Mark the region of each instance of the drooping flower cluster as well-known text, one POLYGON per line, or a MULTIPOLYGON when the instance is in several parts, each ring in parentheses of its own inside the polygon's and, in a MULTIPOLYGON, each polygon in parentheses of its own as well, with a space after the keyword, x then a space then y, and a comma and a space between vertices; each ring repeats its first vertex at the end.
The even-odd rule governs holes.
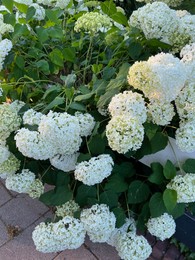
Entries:
POLYGON ((150 233, 158 238, 162 241, 171 237, 175 232, 176 228, 176 224, 172 216, 166 213, 164 213, 164 214, 158 217, 149 219, 146 225, 148 230, 150 233))
POLYGON ((110 155, 106 154, 102 154, 96 157, 92 157, 89 161, 84 161, 78 164, 74 172, 75 179, 80 181, 87 185, 93 185, 99 183, 100 183, 111 174, 114 163, 112 158, 110 155))
POLYGON ((39 179, 36 179, 36 177, 34 173, 27 169, 23 169, 22 172, 17 174, 13 174, 7 177, 5 183, 6 187, 9 189, 19 193, 28 193, 30 197, 34 198, 38 198, 44 191, 44 187, 42 183, 39 179))
POLYGON ((111 26, 112 25, 111 20, 108 16, 97 12, 88 12, 79 17, 75 24, 75 26, 74 28, 76 32, 78 32, 82 30, 92 35, 93 35, 100 31, 103 32, 107 31, 111 26))
POLYGON ((185 0, 135 0, 138 2, 152 3, 155 2, 162 2, 168 5, 169 6, 176 7, 180 5, 181 5, 181 3, 185 0))
POLYGON ((75 115, 79 122, 80 128, 81 132, 80 130, 80 135, 83 136, 87 137, 87 136, 91 135, 93 129, 95 125, 95 121, 93 117, 88 113, 82 114, 84 113, 76 112, 75 115))
POLYGON ((56 210, 55 212, 56 216, 60 217, 64 218, 62 217, 69 216, 74 216, 74 213, 78 211, 80 208, 78 204, 73 200, 71 200, 69 201, 64 204, 60 206, 56 206, 56 210))
POLYGON ((20 166, 20 161, 13 155, 15 154, 10 153, 10 154, 7 160, 3 161, 0 165, 0 177, 2 178, 6 178, 14 174, 19 170, 20 166))
POLYGON ((4 61, 9 52, 11 51, 12 47, 12 42, 10 40, 6 39, 5 39, 1 41, 0 42, 0 72, 3 68, 4 61))
POLYGON ((26 111, 23 116, 23 122, 24 124, 35 125, 39 125, 39 124, 41 120, 41 118, 43 115, 42 113, 38 112, 33 109, 30 109, 26 111))
POLYGON ((117 240, 116 247, 117 252, 118 250, 118 254, 121 258, 122 259, 127 260, 131 259, 132 260, 143 260, 148 259, 148 258, 152 252, 152 249, 148 242, 143 236, 139 236, 130 232, 128 233, 121 233, 118 238, 117 240))
POLYGON ((184 176, 180 175, 176 175, 170 182, 166 187, 169 189, 175 190, 177 193, 177 203, 188 203, 195 202, 195 174, 191 173, 186 173, 184 176))
POLYGON ((87 209, 83 209, 81 213, 80 219, 83 224, 86 231, 89 236, 90 240, 93 242, 106 242, 109 238, 115 228, 116 219, 114 213, 110 212, 108 206, 104 204, 96 204, 91 207, 91 208, 87 209))
POLYGON ((76 166, 77 158, 78 160, 79 153, 73 153, 75 154, 66 155, 62 155, 58 154, 51 158, 50 159, 50 163, 56 168, 65 172, 67 172, 75 170, 76 166))
POLYGON ((36 225, 35 229, 32 234, 32 238, 36 247, 37 250, 44 253, 57 252, 68 249, 75 249, 80 247, 84 242, 86 232, 83 226, 83 225, 79 220, 74 218, 70 216, 65 216, 63 219, 55 223, 51 223, 45 224, 47 223, 41 222, 37 227, 36 225))

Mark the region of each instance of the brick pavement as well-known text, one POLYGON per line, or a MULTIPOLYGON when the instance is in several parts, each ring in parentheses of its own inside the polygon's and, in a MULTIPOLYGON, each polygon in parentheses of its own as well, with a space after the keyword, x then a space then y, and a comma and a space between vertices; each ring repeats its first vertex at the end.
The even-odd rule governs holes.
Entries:
MULTIPOLYGON (((51 215, 50 209, 37 200, 33 200, 24 194, 17 194, 6 189, 2 181, 0 181, 0 260, 118 260, 120 259, 115 249, 105 243, 93 243, 88 239, 86 239, 85 244, 78 249, 74 250, 66 250, 60 253, 44 254, 36 251, 31 236, 34 227, 51 215)), ((168 240, 163 242, 157 240, 148 233, 146 237, 153 248, 152 254, 148 260, 184 260, 184 258, 174 245, 170 245, 168 240)))

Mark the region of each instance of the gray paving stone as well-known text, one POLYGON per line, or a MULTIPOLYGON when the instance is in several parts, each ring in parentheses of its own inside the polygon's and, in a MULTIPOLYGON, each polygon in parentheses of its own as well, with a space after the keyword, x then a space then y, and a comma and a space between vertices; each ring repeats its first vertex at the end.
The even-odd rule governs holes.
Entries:
POLYGON ((73 250, 66 250, 64 251, 54 258, 54 260, 97 260, 97 258, 91 253, 90 252, 90 251, 86 249, 84 245, 83 244, 80 248, 73 250))
MULTIPOLYGON (((2 221, 0 219, 0 246, 7 242, 9 239, 6 227, 2 221)), ((1 255, 0 258, 1 260, 1 255)))
POLYGON ((115 248, 111 246, 106 243, 94 243, 90 241, 88 237, 87 236, 85 243, 96 256, 97 256, 98 260, 119 260, 120 258, 115 248))
POLYGON ((6 189, 2 183, 0 181, 0 206, 4 204, 12 198, 11 196, 6 189))
POLYGON ((12 200, 8 201, 6 204, 1 207, 0 212, 0 217, 6 224, 7 225, 11 225, 18 226, 23 229, 30 225, 40 217, 40 214, 42 214, 46 211, 43 212, 43 209, 38 210, 38 206, 33 205, 27 200, 23 198, 12 198, 12 200))

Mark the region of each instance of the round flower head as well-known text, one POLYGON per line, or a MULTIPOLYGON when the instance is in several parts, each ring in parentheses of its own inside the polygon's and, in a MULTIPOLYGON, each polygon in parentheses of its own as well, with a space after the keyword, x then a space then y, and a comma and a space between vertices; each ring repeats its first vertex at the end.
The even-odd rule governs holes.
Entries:
POLYGON ((1 143, 0 144, 0 164, 1 164, 9 158, 10 154, 10 152, 8 148, 5 144, 1 143))
POLYGON ((75 179, 80 181, 87 185, 93 185, 99 183, 100 183, 111 174, 114 163, 112 158, 110 155, 106 154, 102 154, 100 155, 92 158, 88 161, 84 161, 80 163, 77 165, 74 173, 75 177, 75 179))
POLYGON ((17 171, 20 167, 20 162, 11 152, 10 154, 7 160, 6 160, 2 163, 0 165, 0 177, 2 178, 6 178, 16 173, 17 171))
POLYGON ((49 158, 54 156, 55 152, 51 144, 48 140, 49 139, 45 139, 36 131, 31 131, 25 128, 21 128, 17 133, 14 138, 16 142, 16 145, 18 149, 24 156, 38 160, 45 160, 49 158))
POLYGON ((181 123, 180 124, 179 128, 176 131, 175 137, 176 141, 176 144, 181 151, 186 152, 194 152, 195 150, 195 120, 191 120, 193 121, 189 121, 181 123))
POLYGON ((124 225, 123 225, 119 228, 115 228, 108 240, 106 242, 110 245, 116 247, 117 241, 121 233, 122 234, 127 233, 131 233, 136 234, 136 224, 134 219, 130 217, 131 218, 127 218, 124 225))
POLYGON ((139 120, 135 118, 125 114, 126 115, 115 116, 111 119, 106 127, 106 135, 108 140, 109 146, 110 146, 112 150, 125 154, 129 151, 135 151, 141 147, 143 141, 144 135, 144 130, 143 126, 139 121, 139 120))
POLYGON ((160 102, 155 100, 149 104, 148 105, 148 111, 149 117, 151 117, 153 123, 158 125, 165 126, 163 125, 168 125, 171 121, 173 117, 175 114, 174 110, 174 106, 170 103, 165 103, 160 101, 160 102))
POLYGON ((190 13, 185 13, 187 14, 181 17, 180 18, 180 25, 181 29, 179 29, 184 31, 186 35, 188 35, 190 39, 189 40, 190 43, 195 42, 195 30, 194 32, 195 24, 195 15, 191 15, 190 13))
MULTIPOLYGON (((47 141, 55 152, 54 155, 57 154, 72 154, 78 151, 82 140, 80 136, 80 127, 78 119, 74 116, 70 115, 69 114, 65 112, 63 113, 59 113, 50 111, 47 115, 42 116, 38 129, 42 138, 47 141)), ((51 158, 52 156, 48 157, 51 158)))
POLYGON ((79 112, 76 112, 75 115, 79 122, 80 128, 81 130, 80 135, 83 136, 87 137, 87 136, 91 135, 93 129, 95 125, 95 121, 93 117, 88 113, 83 114, 79 112))
POLYGON ((30 6, 30 7, 34 7, 35 9, 35 14, 33 16, 34 19, 39 21, 44 20, 45 16, 45 9, 43 7, 36 3, 32 3, 30 6))
POLYGON ((177 96, 182 88, 183 88, 187 78, 187 72, 185 67, 183 63, 179 59, 168 53, 159 53, 158 55, 152 56, 146 61, 136 62, 130 67, 128 76, 128 80, 129 84, 133 86, 134 88, 139 89, 151 100, 161 100, 161 102, 170 102, 174 100, 177 96))
POLYGON ((145 122, 147 117, 146 113, 146 109, 144 99, 143 99, 141 94, 135 92, 135 93, 131 91, 125 91, 122 93, 120 93, 114 96, 109 104, 108 109, 112 117, 113 116, 119 116, 124 114, 125 113, 129 114, 130 116, 135 117, 141 122, 139 123, 143 123, 145 122))
POLYGON ((180 92, 175 101, 176 108, 179 115, 180 119, 184 121, 187 120, 193 120, 195 117, 195 81, 194 83, 190 83, 185 85, 185 86, 180 92))
POLYGON ((175 232, 176 228, 176 224, 172 216, 166 213, 165 213, 159 217, 149 219, 146 225, 149 232, 153 235, 160 239, 162 241, 171 237, 175 232))
MULTIPOLYGON (((4 18, 3 14, 0 14, 0 40, 1 40, 3 35, 9 32, 13 32, 14 31, 14 27, 10 24, 4 23, 4 18)), ((2 46, 0 46, 1 48, 4 47, 3 51, 4 53, 4 50, 10 51, 11 47, 10 49, 10 45, 12 48, 12 44, 10 40, 6 39, 2 40, 0 44, 2 46), (6 47, 6 43, 8 44, 6 47)), ((1 51, 3 50, 1 49, 0 49, 1 51)))
POLYGON ((181 175, 176 175, 170 182, 166 187, 169 189, 175 190, 177 193, 177 203, 188 203, 195 202, 195 174, 192 173, 188 173, 183 176, 181 175))
POLYGON ((27 192, 30 197, 33 198, 33 199, 38 198, 44 193, 44 186, 42 182, 38 179, 35 179, 29 187, 28 192, 27 192))
POLYGON ((178 30, 179 24, 179 19, 176 14, 175 10, 170 9, 165 3, 161 2, 155 2, 151 4, 149 3, 133 12, 130 18, 129 22, 130 26, 136 27, 142 31, 147 39, 151 39, 155 38, 160 40, 165 43, 171 44, 172 45, 173 44, 169 39, 174 32, 178 30))
POLYGON ((23 122, 24 124, 35 125, 39 125, 39 124, 41 120, 41 116, 42 118, 43 114, 39 112, 37 112, 33 109, 30 109, 26 111, 23 116, 23 122))
POLYGON ((139 236, 135 234, 131 233, 120 233, 116 243, 116 250, 117 250, 120 257, 125 260, 144 260, 148 259, 148 258, 152 252, 152 249, 148 242, 143 236, 139 236))
POLYGON ((28 193, 29 189, 31 185, 35 180, 35 174, 29 170, 27 169, 23 169, 21 173, 17 174, 14 174, 7 177, 6 180, 5 184, 7 188, 7 189, 12 190, 19 193, 28 193))
POLYGON ((115 228, 116 219, 114 213, 110 212, 108 206, 104 204, 96 204, 91 207, 91 208, 82 210, 80 218, 81 221, 84 225, 85 230, 86 230, 89 237, 92 242, 106 242, 109 238, 115 228))
POLYGON ((61 220, 55 223, 44 224, 43 222, 36 226, 35 229, 32 234, 32 238, 35 244, 37 250, 44 253, 49 253, 62 251, 68 249, 76 249, 80 247, 84 242, 86 232, 84 229, 83 225, 79 220, 74 218, 70 216, 66 216, 61 220))
POLYGON ((74 216, 74 213, 78 211, 80 208, 78 204, 73 200, 69 200, 71 201, 68 201, 64 204, 60 206, 56 206, 56 208, 55 215, 59 217, 72 216, 74 216))
POLYGON ((168 5, 169 6, 173 7, 177 7, 177 6, 181 5, 181 3, 185 0, 135 0, 138 2, 152 3, 155 2, 162 2, 168 5))
POLYGON ((67 155, 62 155, 58 154, 51 158, 50 159, 50 163, 56 168, 65 172, 67 172, 75 170, 76 166, 77 158, 78 160, 79 153, 73 153, 75 154, 67 155))
POLYGON ((193 44, 187 45, 183 47, 180 53, 180 55, 182 58, 181 60, 185 65, 188 71, 188 75, 187 82, 190 83, 194 83, 195 81, 195 41, 193 44))
POLYGON ((17 111, 17 114, 20 110, 25 104, 24 102, 19 100, 16 100, 14 101, 11 103, 10 102, 10 106, 13 110, 17 111))
POLYGON ((18 116, 16 111, 14 111, 10 105, 10 104, 5 103, 0 105, 0 140, 6 140, 6 139, 11 133, 12 132, 18 129, 21 123, 21 118, 18 116))
POLYGON ((92 35, 96 34, 99 31, 105 32, 106 31, 112 26, 111 21, 111 19, 106 15, 96 12, 88 12, 79 17, 75 24, 74 30, 77 32, 81 31, 82 30, 92 35))

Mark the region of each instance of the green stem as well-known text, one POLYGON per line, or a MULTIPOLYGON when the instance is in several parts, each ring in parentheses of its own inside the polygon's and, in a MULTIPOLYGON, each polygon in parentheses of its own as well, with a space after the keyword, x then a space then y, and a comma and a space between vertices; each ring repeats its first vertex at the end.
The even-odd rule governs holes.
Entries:
POLYGON ((172 145, 169 139, 168 140, 169 144, 172 150, 176 160, 181 173, 183 176, 185 174, 182 168, 179 160, 176 153, 175 154, 175 150, 174 150, 172 145))
POLYGON ((92 48, 93 42, 93 38, 91 35, 90 40, 90 41, 86 56, 86 63, 83 74, 83 83, 85 83, 87 68, 87 67, 90 61, 90 55, 92 48))

